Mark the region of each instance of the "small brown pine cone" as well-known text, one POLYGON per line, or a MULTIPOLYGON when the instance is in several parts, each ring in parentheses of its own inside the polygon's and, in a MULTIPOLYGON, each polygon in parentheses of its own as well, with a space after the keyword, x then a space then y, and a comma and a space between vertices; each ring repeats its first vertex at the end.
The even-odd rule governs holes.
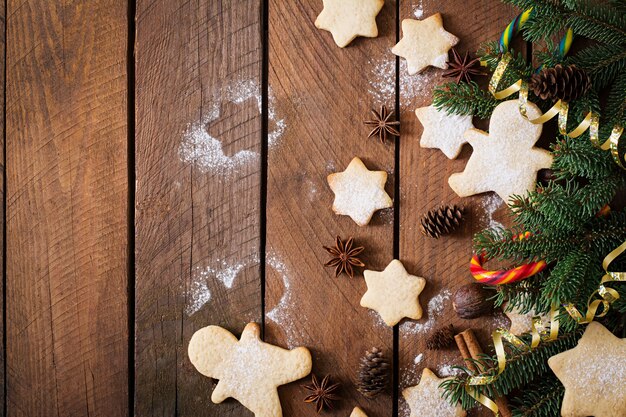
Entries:
POLYGON ((357 390, 366 397, 370 398, 374 397, 384 391, 389 383, 390 369, 390 365, 380 349, 374 347, 363 356, 360 361, 358 376, 356 383, 357 390))
POLYGON ((428 211, 421 219, 421 228, 424 235, 434 238, 438 238, 443 235, 449 234, 458 228, 463 219, 464 209, 460 208, 455 205, 447 205, 428 211))
POLYGON ((591 80, 588 74, 583 70, 576 67, 575 65, 565 66, 559 64, 552 68, 548 68, 544 69, 539 73, 532 76, 529 87, 533 92, 537 96, 544 100, 550 100, 555 101, 559 99, 568 102, 572 101, 584 95, 588 91, 591 86, 591 80))
POLYGON ((450 325, 440 328, 437 330, 427 339, 426 344, 427 349, 432 350, 441 350, 450 347, 454 341, 454 328, 450 323, 450 325))

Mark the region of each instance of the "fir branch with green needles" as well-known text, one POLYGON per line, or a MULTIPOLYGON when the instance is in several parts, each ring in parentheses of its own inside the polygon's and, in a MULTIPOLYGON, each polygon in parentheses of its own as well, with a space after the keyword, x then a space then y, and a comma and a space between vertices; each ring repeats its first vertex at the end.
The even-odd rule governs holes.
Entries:
MULTIPOLYGON (((468 386, 469 378, 473 376, 472 372, 464 368, 465 374, 461 376, 457 376, 443 382, 440 386, 444 391, 443 396, 452 404, 460 403, 464 409, 468 409, 476 405, 476 401, 469 394, 465 388, 475 389, 475 393, 485 395, 490 398, 506 395, 517 388, 526 385, 533 380, 551 372, 548 368, 547 359, 556 354, 574 347, 582 334, 582 328, 568 333, 562 332, 555 340, 542 342, 539 346, 531 350, 520 349, 506 343, 506 366, 504 370, 492 383, 484 385, 468 386)), ((480 361, 483 371, 479 376, 495 376, 498 372, 497 356, 484 355, 480 361)), ((530 344, 530 335, 521 336, 526 343, 530 344)))
POLYGON ((453 82, 449 82, 439 86, 435 90, 433 94, 433 104, 439 111, 443 109, 450 114, 465 115, 474 115, 481 118, 488 118, 499 103, 490 93, 480 88, 474 81, 467 83, 463 83, 457 84, 453 82))
POLYGON ((514 417, 553 417, 559 415, 561 403, 563 398, 565 389, 561 383, 554 376, 547 373, 543 378, 533 381, 527 386, 520 390, 519 394, 515 396, 509 396, 511 406, 511 410, 514 417))
MULTIPOLYGON (((585 315, 590 297, 594 297, 604 273, 602 262, 606 255, 626 240, 626 209, 614 206, 608 214, 601 209, 614 203, 615 197, 626 189, 626 172, 614 163, 611 153, 597 148, 591 143, 588 131, 576 139, 556 134, 551 145, 553 157, 552 178, 524 195, 514 196, 508 202, 513 227, 483 230, 475 235, 473 241, 474 251, 511 267, 544 259, 548 265, 542 272, 520 282, 492 287, 494 304, 523 313, 548 314, 552 307, 570 303, 585 315), (521 240, 516 236, 529 231, 530 236, 521 240)), ((579 51, 565 58, 553 52, 534 52, 541 66, 552 67, 558 63, 573 64, 585 70, 592 80, 592 88, 581 97, 569 103, 568 131, 575 128, 591 110, 600 116, 600 136, 606 138, 615 124, 626 124, 626 6, 618 0, 596 3, 585 0, 506 0, 524 9, 533 8, 533 12, 523 31, 524 39, 552 44, 550 37, 559 38, 566 27, 571 27, 576 35, 590 39, 579 51), (600 105, 600 97, 607 98, 605 106, 600 105)), ((559 332, 558 340, 541 342, 535 349, 521 350, 506 342, 507 362, 505 370, 492 383, 474 387, 476 391, 491 398, 508 395, 515 417, 547 417, 559 414, 564 388, 547 367, 548 358, 575 346, 585 329, 561 307, 558 314, 559 332)), ((446 84, 437 88, 434 95, 435 106, 450 113, 488 117, 500 102, 474 83, 458 85, 446 84)), ((610 282, 605 284, 622 295, 599 320, 612 332, 626 336, 626 283, 610 282)), ((447 399, 468 409, 477 403, 466 390, 471 371, 463 368, 465 375, 447 380, 441 386, 447 399)), ((521 78, 528 80, 534 70, 518 52, 513 57, 498 87, 507 87, 521 78)), ((498 42, 491 42, 482 46, 478 53, 488 69, 494 71, 502 57, 498 42)), ((498 370, 497 357, 486 355, 479 360, 481 375, 496 376, 498 370)), ((612 271, 626 271, 626 256, 622 255, 611 264, 612 271)), ((529 100, 545 111, 554 104, 530 95, 529 100)), ((521 338, 528 344, 532 336, 524 334, 521 338)))

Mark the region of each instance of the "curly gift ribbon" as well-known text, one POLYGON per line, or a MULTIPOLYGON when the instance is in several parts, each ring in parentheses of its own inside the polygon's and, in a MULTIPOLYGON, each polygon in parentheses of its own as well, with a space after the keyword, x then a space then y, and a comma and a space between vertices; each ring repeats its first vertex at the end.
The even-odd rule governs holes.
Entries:
MULTIPOLYGON (((610 135, 604 142, 599 138, 599 115, 591 111, 587 113, 584 119, 575 129, 568 133, 567 127, 569 104, 559 99, 551 109, 544 114, 534 119, 528 119, 527 114, 528 90, 528 83, 521 79, 503 90, 497 92, 497 87, 513 56, 508 52, 511 40, 522 28, 532 14, 532 8, 518 15, 506 28, 500 39, 500 50, 504 55, 495 70, 489 84, 489 90, 497 100, 501 100, 519 91, 519 103, 520 113, 533 124, 543 124, 558 115, 558 128, 560 133, 571 138, 576 138, 582 135, 588 129, 591 142, 595 146, 603 150, 610 150, 613 159, 622 169, 626 169, 626 155, 622 158, 619 154, 620 141, 624 128, 618 124, 614 126, 610 135)), ((569 28, 559 44, 559 54, 564 57, 568 52, 573 42, 574 32, 569 28)))

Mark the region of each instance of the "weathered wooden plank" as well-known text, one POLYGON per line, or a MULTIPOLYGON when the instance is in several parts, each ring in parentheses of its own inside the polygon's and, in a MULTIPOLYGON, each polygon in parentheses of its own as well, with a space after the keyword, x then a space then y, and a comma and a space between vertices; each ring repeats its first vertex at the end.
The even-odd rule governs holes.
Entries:
POLYGON ((194 370, 187 356, 187 344, 194 331, 209 324, 222 325, 238 335, 248 321, 261 321, 261 284, 259 271, 261 163, 261 77, 262 57, 260 0, 177 2, 162 0, 138 2, 136 48, 136 162, 137 172, 136 209, 136 416, 245 416, 252 415, 234 400, 216 406, 209 401, 214 383, 194 370))
MULTIPOLYGON (((284 346, 305 345, 312 350, 314 358, 313 372, 319 376, 330 374, 343 385, 342 400, 336 413, 347 416, 357 403, 370 415, 389 417, 392 413, 391 392, 368 402, 353 388, 359 359, 372 346, 383 348, 391 359, 393 337, 391 328, 385 326, 376 313, 359 306, 360 299, 367 288, 360 272, 353 280, 343 276, 335 278, 332 270, 322 267, 328 256, 321 246, 333 244, 336 234, 346 238, 353 235, 358 243, 367 247, 364 258, 368 268, 382 270, 393 258, 393 209, 377 213, 369 225, 361 228, 346 216, 335 216, 331 208, 334 197, 326 182, 327 174, 344 170, 354 156, 359 156, 370 169, 387 170, 390 174, 386 190, 393 195, 394 140, 383 145, 376 139, 367 139, 368 130, 361 121, 369 116, 370 108, 385 103, 393 110, 395 99, 395 58, 389 51, 395 42, 396 28, 396 3, 388 0, 378 17, 379 37, 375 39, 359 38, 343 50, 336 46, 330 33, 316 29, 313 22, 323 7, 319 0, 282 1, 270 0, 269 5, 269 91, 275 98, 269 112, 279 114, 284 123, 284 133, 269 145, 267 214, 266 338, 284 346)), ((316 416, 315 408, 301 400, 307 395, 297 383, 280 390, 285 416, 316 416)))
MULTIPOLYGON (((6 24, 6 3, 0 6, 0 56, 6 56, 5 28, 6 24)), ((4 134, 2 136, 2 144, 0 152, 0 164, 2 164, 2 168, 0 171, 0 181, 2 181, 2 185, 0 185, 0 196, 4 202, 5 194, 4 182, 5 174, 5 160, 4 145, 6 138, 4 134)), ((4 363, 4 354, 0 360, 0 389, 2 393, 0 396, 0 404, 5 404, 6 399, 4 393, 5 380, 4 363)), ((0 249, 3 254, 0 259, 4 256, 4 251, 5 243, 4 238, 5 222, 5 218, 4 204, 0 210, 0 217, 2 220, 0 227, 0 232, 3 237, 0 241, 0 249)), ((5 97, 5 60, 0 65, 0 96, 5 97)), ((0 335, 3 339, 0 343, 0 351, 4 352, 5 347, 3 335, 5 331, 4 322, 0 326, 0 335)), ((4 118, 0 121, 0 132, 5 132, 5 121, 4 118)), ((0 105, 0 109, 3 113, 5 109, 4 99, 0 105)), ((4 312, 4 297, 0 303, 0 307, 4 312)), ((0 412, 0 417, 4 417, 4 408, 0 412)), ((4 279, 4 270, 2 273, 2 279, 4 279)), ((1 296, 3 289, 0 293, 1 296)))
MULTIPOLYGON (((431 105, 433 87, 449 80, 441 78, 442 70, 431 68, 420 74, 409 76, 404 62, 400 64, 400 93, 402 132, 400 155, 400 256, 408 268, 427 279, 427 285, 421 297, 426 316, 417 322, 406 322, 400 326, 399 354, 400 368, 400 389, 417 384, 423 367, 428 367, 441 377, 451 375, 451 365, 463 363, 456 348, 445 351, 427 351, 425 344, 427 337, 440 327, 452 323, 459 331, 469 327, 479 330, 482 340, 487 341, 489 330, 503 323, 502 316, 471 321, 459 319, 452 308, 452 296, 458 287, 473 280, 468 270, 471 253, 471 239, 473 234, 482 228, 492 226, 505 213, 504 205, 499 198, 491 193, 461 200, 446 183, 451 173, 462 171, 471 153, 471 147, 466 144, 457 160, 449 160, 439 149, 424 149, 419 146, 422 128, 414 113, 416 108, 431 105), (424 213, 443 204, 461 204, 468 208, 467 220, 458 234, 434 240, 420 234, 419 219, 424 213)), ((514 9, 497 1, 472 1, 452 0, 444 2, 431 0, 401 0, 399 17, 424 19, 438 12, 442 13, 445 29, 461 38, 456 50, 473 53, 483 41, 497 40, 505 25, 516 15, 514 9)), ((400 416, 408 416, 408 407, 400 397, 400 416)), ((486 128, 486 123, 475 120, 477 127, 486 128)), ((490 415, 481 411, 473 415, 490 415)))
POLYGON ((127 305, 128 264, 127 125, 127 1, 105 0, 96 2, 26 1, 9 0, 7 4, 7 89, 6 93, 7 171, 7 257, 6 262, 7 374, 8 416, 128 416, 128 352, 127 305))

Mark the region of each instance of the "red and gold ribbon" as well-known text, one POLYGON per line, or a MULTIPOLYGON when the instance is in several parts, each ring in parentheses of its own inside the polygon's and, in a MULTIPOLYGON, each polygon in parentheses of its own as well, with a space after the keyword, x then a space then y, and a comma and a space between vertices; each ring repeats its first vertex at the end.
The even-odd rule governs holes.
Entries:
MULTIPOLYGON (((506 270, 488 270, 483 267, 484 263, 488 260, 485 253, 473 255, 470 264, 470 271, 472 275, 478 282, 490 285, 510 284, 535 275, 545 269, 547 265, 545 261, 542 260, 525 264, 506 270)), ((520 240, 527 239, 532 236, 530 232, 525 232, 512 237, 515 240, 520 240)))

